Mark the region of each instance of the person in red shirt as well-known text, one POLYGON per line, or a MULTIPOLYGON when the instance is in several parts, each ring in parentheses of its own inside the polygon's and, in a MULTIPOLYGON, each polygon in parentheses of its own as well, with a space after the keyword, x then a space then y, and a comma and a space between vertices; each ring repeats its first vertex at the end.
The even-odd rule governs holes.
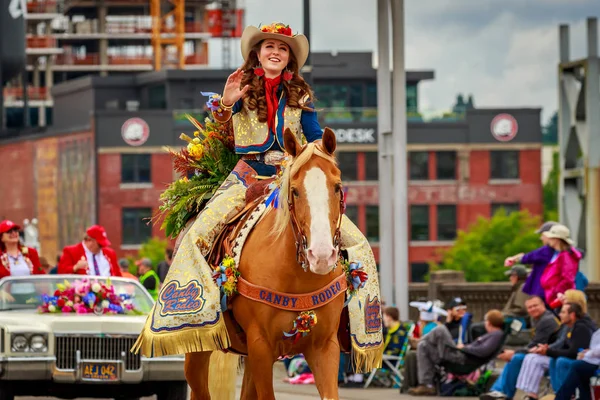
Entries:
POLYGON ((45 270, 42 268, 39 257, 36 249, 22 245, 18 234, 22 227, 9 220, 5 220, 0 223, 0 279, 9 276, 20 276, 36 274, 46 274, 45 270))
POLYGON ((63 250, 58 266, 58 274, 77 274, 95 276, 122 276, 121 270, 117 260, 115 251, 109 247, 111 244, 107 237, 105 229, 99 225, 93 225, 87 229, 83 242, 70 246, 66 246, 63 250))

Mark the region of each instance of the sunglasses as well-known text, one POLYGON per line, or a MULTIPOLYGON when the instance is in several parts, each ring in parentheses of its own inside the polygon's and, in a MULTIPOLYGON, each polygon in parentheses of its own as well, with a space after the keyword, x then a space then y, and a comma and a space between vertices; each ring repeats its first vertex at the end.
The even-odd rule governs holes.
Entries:
POLYGON ((13 228, 7 231, 5 232, 8 234, 17 233, 20 231, 16 228, 13 228))

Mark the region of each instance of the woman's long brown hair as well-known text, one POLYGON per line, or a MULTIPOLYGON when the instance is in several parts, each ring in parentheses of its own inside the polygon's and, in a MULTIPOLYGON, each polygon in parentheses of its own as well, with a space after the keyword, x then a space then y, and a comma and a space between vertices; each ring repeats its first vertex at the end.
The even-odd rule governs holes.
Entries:
MULTIPOLYGON (((267 106, 264 85, 260 77, 254 74, 254 68, 259 65, 258 54, 262 45, 262 41, 253 47, 245 62, 241 68, 244 72, 242 80, 241 87, 247 85, 251 86, 243 98, 249 110, 257 110, 259 122, 267 122, 267 106)), ((314 109, 307 106, 307 103, 315 103, 315 98, 314 93, 308 84, 299 74, 298 62, 290 47, 287 70, 293 73, 292 79, 288 82, 282 79, 283 85, 283 90, 287 100, 286 104, 291 107, 299 108, 309 111, 314 111, 314 109), (308 102, 301 102, 301 100, 308 94, 308 102)))

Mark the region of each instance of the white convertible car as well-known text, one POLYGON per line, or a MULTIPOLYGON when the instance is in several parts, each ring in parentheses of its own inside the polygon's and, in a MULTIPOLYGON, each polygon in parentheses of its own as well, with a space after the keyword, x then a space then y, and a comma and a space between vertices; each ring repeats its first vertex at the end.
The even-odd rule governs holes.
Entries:
POLYGON ((152 298, 139 282, 123 278, 94 278, 88 283, 87 292, 82 287, 82 275, 35 275, 23 277, 8 277, 0 280, 0 400, 13 400, 14 396, 52 396, 62 398, 83 397, 129 399, 156 394, 159 400, 186 400, 187 388, 183 371, 183 356, 173 357, 147 358, 129 352, 142 329, 153 304, 152 298), (105 300, 94 307, 93 300, 107 296, 123 307, 111 305, 105 300), (65 290, 76 290, 75 303, 62 296, 65 290), (113 286, 109 294, 98 289, 113 286), (95 282, 94 290, 89 289, 95 282))

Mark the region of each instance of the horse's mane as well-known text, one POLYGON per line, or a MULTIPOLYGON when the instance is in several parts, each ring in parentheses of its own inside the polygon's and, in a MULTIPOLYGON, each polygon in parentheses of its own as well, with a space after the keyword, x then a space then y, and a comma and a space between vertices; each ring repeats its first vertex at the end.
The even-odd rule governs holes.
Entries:
POLYGON ((315 155, 321 157, 337 166, 336 158, 322 150, 320 146, 314 143, 308 143, 303 149, 297 157, 293 159, 289 165, 284 170, 281 179, 279 189, 279 207, 276 213, 272 234, 273 233, 277 239, 288 227, 290 219, 290 213, 288 205, 291 180, 310 159, 315 155))

